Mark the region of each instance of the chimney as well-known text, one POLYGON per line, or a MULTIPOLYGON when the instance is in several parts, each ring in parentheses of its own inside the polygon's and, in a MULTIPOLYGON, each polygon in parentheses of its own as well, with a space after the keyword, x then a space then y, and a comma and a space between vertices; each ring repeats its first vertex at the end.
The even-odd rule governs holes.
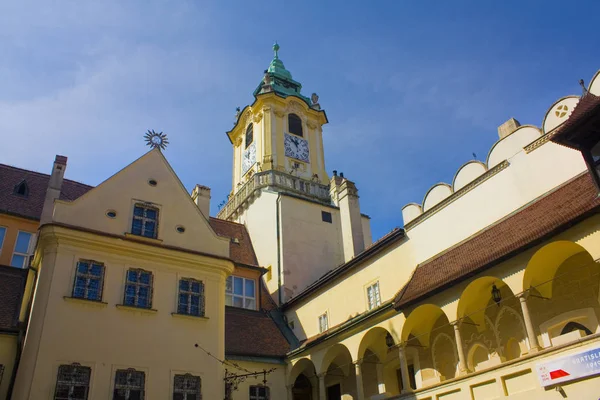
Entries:
POLYGON ((362 221, 360 209, 358 191, 354 183, 344 178, 341 183, 337 188, 337 204, 340 209, 340 215, 344 256, 345 263, 364 250, 364 238, 362 226, 362 221))
POLYGON ((512 118, 511 118, 498 127, 498 135, 500 139, 502 139, 507 136, 513 133, 516 129, 520 127, 522 125, 516 119, 512 118))
POLYGON ((206 219, 209 219, 210 208, 211 188, 197 184, 193 190, 191 195, 192 199, 196 204, 206 219))
POLYGON ((42 212, 40 219, 40 226, 53 221, 54 201, 60 197, 63 180, 67 164, 67 157, 59 155, 56 155, 51 175, 49 181, 44 201, 42 212))

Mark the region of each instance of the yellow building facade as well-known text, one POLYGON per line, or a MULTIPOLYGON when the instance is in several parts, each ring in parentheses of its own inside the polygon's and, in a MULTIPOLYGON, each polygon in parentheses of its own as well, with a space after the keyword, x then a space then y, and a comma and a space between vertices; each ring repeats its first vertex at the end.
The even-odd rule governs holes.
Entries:
MULTIPOLYGON (((459 167, 452 182, 433 185, 421 202, 402 207, 403 225, 373 243, 368 218, 361 210, 357 186, 341 173, 327 174, 323 136, 327 118, 316 94, 306 97, 281 60, 277 44, 274 57, 254 93, 254 103, 238 111, 233 129, 227 133, 233 149, 232 191, 216 218, 210 217, 210 189, 198 184, 189 194, 157 147, 94 188, 63 179, 67 158, 57 156, 51 173, 38 182, 39 174, 10 167, 1 171, 14 198, 0 198, 0 223, 7 231, 0 270, 0 306, 0 360, 5 372, 0 381, 0 399, 237 399, 340 400, 417 399, 421 400, 566 398, 597 399, 600 385, 600 198, 579 153, 549 141, 554 131, 571 118, 580 96, 565 96, 550 106, 539 128, 510 119, 498 129, 498 138, 484 162, 472 160, 459 167), (34 208, 27 208, 22 181, 31 189, 43 187, 34 208), (33 233, 24 254, 16 250, 20 231, 33 233)), ((585 90, 600 96, 600 78, 597 73, 585 90)))

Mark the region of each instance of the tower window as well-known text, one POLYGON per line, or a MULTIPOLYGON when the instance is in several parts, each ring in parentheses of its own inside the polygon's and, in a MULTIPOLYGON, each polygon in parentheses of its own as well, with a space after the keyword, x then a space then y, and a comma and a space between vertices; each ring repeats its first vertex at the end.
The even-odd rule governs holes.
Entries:
POLYGON ((247 128, 245 136, 245 148, 249 148, 248 147, 253 141, 253 124, 250 124, 247 128))
POLYGON ((291 133, 299 136, 303 136, 302 123, 301 119, 295 114, 289 114, 288 117, 288 127, 289 133, 291 133))
POLYGON ((332 214, 330 212, 322 211, 322 220, 323 222, 332 223, 332 214))
POLYGON ((26 181, 22 180, 21 182, 14 186, 14 194, 21 196, 27 197, 29 192, 29 189, 26 181))

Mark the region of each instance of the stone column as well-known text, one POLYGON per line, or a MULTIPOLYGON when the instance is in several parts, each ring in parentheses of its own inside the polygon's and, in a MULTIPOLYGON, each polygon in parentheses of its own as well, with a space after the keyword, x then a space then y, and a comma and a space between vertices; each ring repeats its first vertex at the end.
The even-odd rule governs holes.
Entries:
POLYGON ((402 383, 403 387, 401 393, 402 394, 409 392, 413 389, 410 386, 410 379, 408 367, 406 357, 405 349, 405 345, 403 342, 398 348, 399 354, 400 366, 402 379, 402 383))
POLYGON ((326 394, 325 379, 325 375, 327 374, 320 374, 318 375, 319 381, 319 400, 325 400, 327 399, 326 394))
POLYGON ((357 390, 357 400, 365 400, 364 394, 364 390, 362 377, 362 373, 361 369, 362 362, 361 361, 355 363, 356 386, 357 390))
POLYGON ((287 396, 288 400, 293 400, 293 385, 289 385, 288 387, 287 385, 287 391, 288 395, 287 396))
POLYGON ((527 299, 529 292, 527 291, 518 295, 520 302, 521 307, 523 316, 528 338, 529 343, 530 353, 536 352, 540 349, 537 341, 537 337, 535 333, 533 325, 529 311, 527 303, 527 299))
POLYGON ((466 365, 465 357, 462 340, 459 328, 459 320, 452 323, 454 329, 456 345, 458 354, 459 362, 459 375, 463 375, 468 372, 467 363, 466 365))

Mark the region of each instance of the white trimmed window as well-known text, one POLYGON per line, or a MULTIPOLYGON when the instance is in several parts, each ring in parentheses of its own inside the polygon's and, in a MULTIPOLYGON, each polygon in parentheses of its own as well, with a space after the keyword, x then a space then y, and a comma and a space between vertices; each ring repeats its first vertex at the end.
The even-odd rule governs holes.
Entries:
POLYGON ((249 391, 249 400, 268 400, 269 398, 269 388, 265 386, 250 386, 249 391))
POLYGON ((0 253, 1 255, 4 240, 6 232, 6 228, 1 226, 0 227, 0 253))
POLYGON ((256 310, 256 284, 255 280, 234 276, 228 276, 226 283, 226 305, 236 307, 256 310))
POLYGON ((13 254, 12 256, 11 265, 12 266, 20 268, 25 268, 29 267, 35 241, 33 240, 34 234, 29 232, 19 231, 17 237, 13 254))
POLYGON ((367 293, 368 309, 371 310, 381 305, 381 300, 379 286, 379 282, 376 282, 367 287, 367 293))
POLYGON ((113 396, 113 400, 143 400, 145 396, 145 372, 132 369, 125 370, 117 370, 115 376, 115 382, 113 396))
POLYGON ((82 366, 79 364, 75 363, 70 365, 63 365, 59 366, 58 371, 55 392, 53 399, 56 400, 87 400, 89 391, 91 372, 91 368, 82 366))
POLYGON ((202 400, 201 387, 201 378, 198 376, 194 376, 190 374, 183 375, 175 375, 174 380, 174 385, 173 400, 202 400))
POLYGON ((326 312, 318 317, 319 328, 319 332, 321 333, 326 331, 329 327, 328 322, 328 315, 326 312))

